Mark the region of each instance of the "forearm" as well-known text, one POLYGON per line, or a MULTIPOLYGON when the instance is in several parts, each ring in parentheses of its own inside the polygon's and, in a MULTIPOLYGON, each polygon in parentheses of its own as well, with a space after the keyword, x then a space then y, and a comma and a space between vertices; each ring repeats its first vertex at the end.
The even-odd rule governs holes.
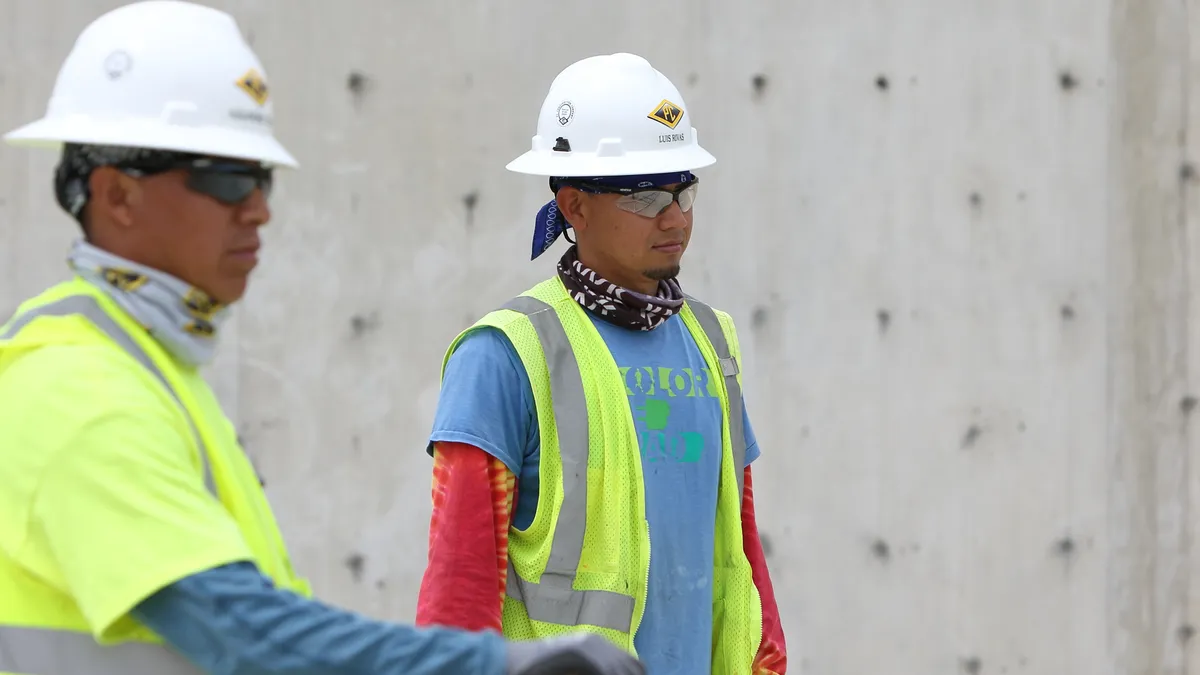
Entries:
POLYGON ((501 638, 493 633, 473 633, 433 628, 422 629, 376 621, 277 589, 251 563, 238 563, 209 570, 172 584, 140 604, 131 614, 203 670, 214 675, 430 675, 445 673, 482 673, 500 675, 504 673, 506 648, 501 638))
POLYGON ((515 477, 502 462, 473 446, 459 443, 436 443, 434 455, 433 511, 430 524, 428 561, 419 594, 416 622, 419 626, 437 625, 474 630, 491 629, 501 631, 501 612, 506 583, 508 533, 515 494, 515 477))
POLYGON ((751 564, 753 580, 759 593, 762 609, 762 640, 752 668, 753 675, 785 675, 787 664, 786 644, 774 591, 757 527, 754 506, 751 470, 747 465, 744 476, 744 493, 742 505, 742 522, 744 550, 751 564))

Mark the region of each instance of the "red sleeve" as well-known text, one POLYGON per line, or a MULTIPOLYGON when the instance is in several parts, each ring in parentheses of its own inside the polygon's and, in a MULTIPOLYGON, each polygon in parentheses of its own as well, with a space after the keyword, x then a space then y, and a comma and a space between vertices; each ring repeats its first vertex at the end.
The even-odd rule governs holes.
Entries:
POLYGON ((787 664, 785 640, 775 596, 756 523, 753 499, 751 468, 747 465, 744 476, 744 493, 742 505, 742 517, 744 550, 751 564, 753 580, 761 598, 763 618, 763 635, 759 650, 755 658, 752 670, 754 675, 785 675, 787 664))
POLYGON ((417 626, 439 625, 475 631, 490 629, 501 632, 501 610, 506 584, 508 531, 515 497, 515 477, 502 462, 473 446, 459 443, 437 443, 435 447, 432 496, 433 506, 430 526, 428 560, 419 593, 416 620, 417 626))

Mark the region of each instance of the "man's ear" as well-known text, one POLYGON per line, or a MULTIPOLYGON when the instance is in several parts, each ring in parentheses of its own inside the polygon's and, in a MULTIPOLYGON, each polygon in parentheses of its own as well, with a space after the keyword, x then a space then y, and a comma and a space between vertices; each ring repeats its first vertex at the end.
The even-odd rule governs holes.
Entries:
POLYGON ((556 192, 556 200, 558 208, 563 217, 569 222, 577 234, 586 231, 588 226, 587 220, 585 195, 580 190, 570 187, 563 187, 556 192))
POLYGON ((123 228, 133 227, 133 210, 141 203, 142 195, 141 186, 136 179, 112 167, 99 167, 92 172, 89 178, 90 204, 90 219, 94 222, 104 220, 123 228))

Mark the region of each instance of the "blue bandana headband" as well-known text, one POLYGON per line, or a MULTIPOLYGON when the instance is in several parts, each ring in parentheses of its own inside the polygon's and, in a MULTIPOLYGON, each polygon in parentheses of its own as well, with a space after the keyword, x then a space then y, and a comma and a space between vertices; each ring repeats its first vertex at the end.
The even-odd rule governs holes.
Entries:
MULTIPOLYGON (((556 199, 552 199, 539 210, 535 222, 535 230, 533 238, 531 260, 536 259, 552 246, 555 242, 570 226, 557 207, 556 199)), ((690 171, 628 176, 558 179, 552 179, 552 183, 559 180, 584 181, 594 183, 599 186, 630 189, 661 187, 678 183, 689 182, 695 178, 690 171)))

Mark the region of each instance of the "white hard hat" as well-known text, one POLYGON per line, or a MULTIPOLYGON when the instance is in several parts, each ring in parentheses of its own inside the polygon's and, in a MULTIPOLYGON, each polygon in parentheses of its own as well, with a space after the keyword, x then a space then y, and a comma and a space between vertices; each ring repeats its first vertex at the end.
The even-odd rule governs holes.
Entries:
POLYGON ((620 53, 586 58, 567 67, 555 78, 542 105, 531 150, 506 165, 513 172, 554 177, 591 177, 651 174, 693 170, 715 163, 715 158, 698 144, 687 105, 676 87, 644 58, 631 54, 620 53))
POLYGON ((126 5, 102 15, 81 32, 60 70, 44 117, 4 135, 5 140, 14 145, 60 147, 64 142, 148 148, 251 160, 294 168, 299 164, 273 136, 273 108, 264 68, 242 36, 234 19, 229 14, 200 5, 176 0, 149 0, 126 5))

